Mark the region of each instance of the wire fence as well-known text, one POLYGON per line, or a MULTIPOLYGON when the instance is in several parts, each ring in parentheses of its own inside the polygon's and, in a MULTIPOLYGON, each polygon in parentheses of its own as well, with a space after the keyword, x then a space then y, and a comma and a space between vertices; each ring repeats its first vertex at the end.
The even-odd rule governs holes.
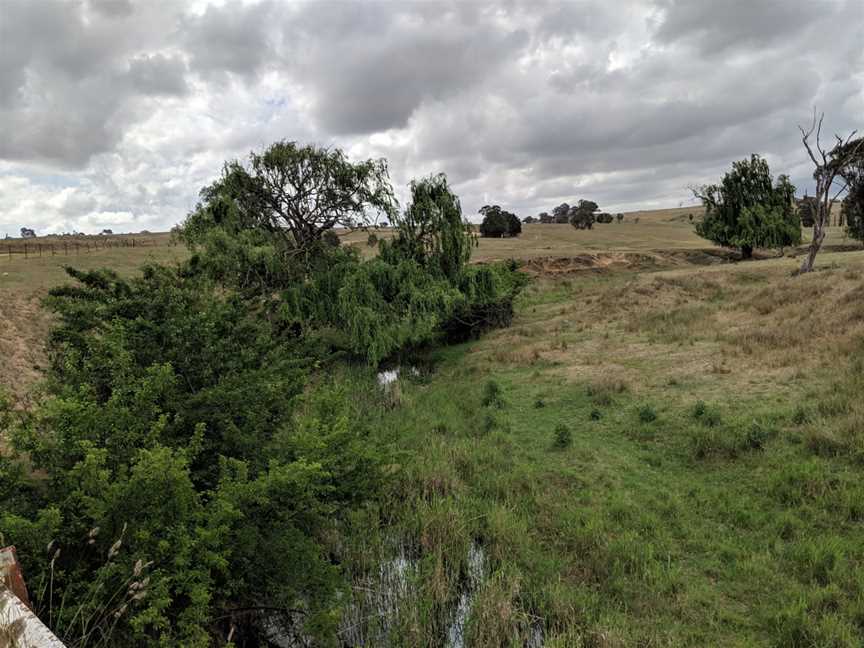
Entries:
POLYGON ((46 256, 77 256, 83 254, 88 254, 94 251, 116 248, 131 248, 154 247, 175 245, 176 243, 167 237, 163 239, 153 238, 138 238, 132 237, 126 238, 114 237, 109 239, 99 239, 60 241, 41 241, 37 242, 19 241, 5 243, 0 240, 0 258, 5 257, 9 259, 18 258, 28 259, 46 256))

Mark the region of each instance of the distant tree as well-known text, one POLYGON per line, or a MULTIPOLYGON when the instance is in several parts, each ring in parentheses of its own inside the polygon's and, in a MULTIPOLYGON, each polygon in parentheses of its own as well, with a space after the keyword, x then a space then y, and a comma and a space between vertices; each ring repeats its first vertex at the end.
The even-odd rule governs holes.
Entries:
POLYGON ((570 205, 567 203, 562 203, 553 209, 552 214, 553 221, 557 224, 564 224, 568 223, 570 219, 571 209, 570 205))
POLYGON ((841 209, 846 225, 846 233, 851 237, 860 241, 864 241, 864 152, 855 163, 850 165, 845 174, 845 178, 849 185, 847 194, 843 201, 841 209))
POLYGON ((817 202, 815 197, 805 195, 803 198, 797 200, 797 212, 800 220, 803 227, 813 227, 817 212, 817 202))
MULTIPOLYGON (((103 229, 100 233, 100 235, 113 235, 113 231, 110 229, 103 229)), ((141 233, 145 233, 147 232, 143 232, 141 233)))
POLYGON ((824 149, 820 141, 821 131, 824 114, 817 120, 815 110, 812 123, 808 131, 799 126, 802 137, 802 142, 814 166, 813 178, 816 182, 815 209, 811 242, 799 272, 804 273, 812 271, 818 253, 826 235, 826 229, 830 223, 830 212, 832 203, 848 188, 850 182, 843 176, 864 154, 864 138, 853 139, 856 133, 854 130, 845 140, 835 135, 835 145, 830 149, 824 149), (815 141, 811 143, 811 139, 815 134, 815 141))
POLYGON ((554 223, 554 217, 547 212, 542 212, 538 214, 537 220, 541 223, 546 224, 554 223))
POLYGON ((517 236, 521 233, 521 222, 516 215, 503 209, 497 205, 486 205, 478 211, 484 217, 480 227, 481 236, 486 237, 517 236))
POLYGON ((20 232, 21 238, 35 238, 36 236, 35 230, 24 227, 21 227, 20 232))
POLYGON ((576 209, 583 212, 596 212, 599 208, 598 203, 588 200, 580 200, 577 205, 576 209))
POLYGON ((606 224, 612 223, 614 219, 613 215, 610 213, 603 212, 596 215, 596 222, 606 224))
POLYGON ((526 217, 521 221, 525 224, 532 224, 539 221, 535 218, 534 217, 530 215, 526 217))
POLYGON ((594 202, 587 200, 580 200, 577 205, 569 209, 569 221, 572 226, 578 229, 592 229, 593 225, 596 220, 595 213, 599 206, 594 202))
POLYGON ((702 201, 706 210, 703 219, 695 225, 697 234, 719 245, 739 248, 744 259, 752 258, 753 249, 757 247, 781 247, 800 243, 801 237, 800 219, 793 205, 794 187, 785 175, 778 176, 777 183, 773 183, 767 161, 755 154, 749 159, 734 162, 731 171, 725 174, 719 185, 707 185, 693 191, 702 201))
POLYGON ((624 220, 624 214, 622 213, 617 213, 616 216, 617 222, 620 223, 624 220))

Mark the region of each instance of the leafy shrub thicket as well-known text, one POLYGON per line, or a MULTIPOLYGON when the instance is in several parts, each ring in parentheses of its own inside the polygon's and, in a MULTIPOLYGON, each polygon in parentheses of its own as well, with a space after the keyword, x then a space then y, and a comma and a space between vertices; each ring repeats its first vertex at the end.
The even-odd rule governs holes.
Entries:
POLYGON ((778 176, 777 183, 773 182, 767 162, 758 155, 754 155, 749 159, 734 162, 731 171, 725 174, 720 184, 701 187, 696 193, 706 208, 704 218, 694 226, 698 235, 722 246, 741 248, 743 258, 750 258, 754 248, 778 248, 801 243, 800 217, 793 204, 795 188, 785 175, 778 176))
POLYGON ((260 639, 259 608, 267 607, 274 624, 298 608, 309 627, 327 628, 339 575, 317 537, 341 515, 373 492, 377 465, 362 427, 351 421, 347 398, 322 388, 302 394, 317 353, 231 295, 206 282, 167 268, 147 267, 141 277, 125 281, 109 272, 71 273, 79 284, 53 290, 48 303, 60 319, 50 341, 50 397, 33 412, 22 416, 15 432, 17 449, 26 451, 42 479, 19 479, 14 498, 4 491, 0 531, 18 546, 30 583, 52 581, 53 602, 35 597, 43 612, 50 608, 54 626, 71 645, 98 628, 78 628, 79 619, 104 616, 106 625, 95 634, 112 630, 111 645, 157 644, 206 646, 235 627, 235 641, 254 645, 260 639), (138 562, 148 564, 146 594, 124 610, 109 600, 112 592, 122 587, 138 562), (60 610, 60 599, 71 602, 60 610))
POLYGON ((46 302, 58 318, 49 342, 50 363, 44 396, 32 410, 17 411, 2 402, 0 424, 13 432, 15 450, 28 456, 33 474, 4 457, 0 466, 0 537, 17 545, 30 583, 51 583, 50 591, 37 586, 33 600, 68 644, 211 646, 233 641, 236 646, 261 646, 269 633, 302 633, 320 645, 335 644, 342 584, 334 548, 342 521, 380 491, 382 450, 373 445, 356 410, 356 396, 336 387, 327 375, 342 354, 373 364, 411 346, 475 335, 489 326, 509 323, 514 298, 524 280, 512 264, 467 266, 474 238, 443 175, 412 182, 412 202, 401 216, 391 212, 395 238, 379 243, 380 255, 365 262, 353 247, 330 245, 325 238, 369 206, 386 209, 391 195, 383 163, 349 164, 340 153, 280 143, 253 158, 249 168, 229 163, 220 179, 201 193, 202 200, 180 232, 194 253, 188 263, 176 268, 147 266, 137 278, 123 279, 109 271, 69 272, 76 283, 53 290, 46 302), (295 189, 298 178, 317 187, 318 203, 295 189), (335 208, 336 220, 317 211, 316 204, 335 208))

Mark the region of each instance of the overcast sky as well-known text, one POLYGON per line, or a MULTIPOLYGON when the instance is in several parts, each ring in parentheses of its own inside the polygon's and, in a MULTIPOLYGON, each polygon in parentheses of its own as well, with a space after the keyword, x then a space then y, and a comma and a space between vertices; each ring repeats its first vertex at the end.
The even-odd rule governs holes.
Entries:
POLYGON ((223 162, 282 139, 342 147, 352 158, 387 157, 400 196, 410 178, 445 171, 469 215, 491 201, 525 216, 585 197, 612 211, 689 204, 688 185, 716 180, 732 161, 756 152, 768 157, 773 173, 788 173, 802 190, 811 175, 796 126, 809 120, 813 106, 825 111, 828 130, 842 133, 864 123, 864 0, 680 0, 536 2, 182 2, 178 0, 0 0, 0 236, 26 225, 47 232, 168 230, 194 206, 199 189, 218 174, 223 162))

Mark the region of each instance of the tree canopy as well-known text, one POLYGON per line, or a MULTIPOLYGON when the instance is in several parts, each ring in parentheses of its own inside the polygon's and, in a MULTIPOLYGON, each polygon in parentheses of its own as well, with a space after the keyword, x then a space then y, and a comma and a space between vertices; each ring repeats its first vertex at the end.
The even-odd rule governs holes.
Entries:
POLYGON ((743 258, 751 257, 754 248, 761 247, 767 248, 788 246, 801 243, 801 232, 800 219, 793 203, 795 188, 784 174, 779 176, 775 184, 772 179, 767 161, 755 154, 750 158, 734 162, 731 171, 727 172, 719 184, 707 185, 695 190, 695 195, 701 199, 706 209, 703 219, 695 225, 696 232, 701 236, 719 245, 740 248, 743 258))
POLYGON ((847 234, 858 241, 864 241, 864 137, 849 143, 849 147, 856 146, 858 152, 844 170, 843 177, 848 187, 846 195, 842 203, 842 214, 845 221, 847 234))
POLYGON ((497 205, 487 205, 480 208, 479 213, 483 216, 483 220, 480 226, 480 232, 482 237, 518 236, 521 232, 521 227, 522 223, 516 215, 503 209, 497 205))
POLYGON ((593 225, 596 221, 596 217, 595 213, 599 208, 596 202, 588 200, 580 200, 576 206, 570 207, 568 214, 569 221, 572 226, 578 229, 592 229, 593 225))
MULTIPOLYGON (((337 227, 352 228, 369 225, 383 214, 389 220, 396 206, 386 160, 349 161, 342 151, 280 140, 260 153, 250 153, 247 165, 237 161, 226 162, 220 178, 200 192, 200 203, 185 221, 182 231, 185 242, 196 248, 209 248, 211 255, 232 256, 235 265, 243 266, 244 280, 254 282, 267 275, 271 279, 289 269, 306 271, 319 258, 325 234, 337 227), (238 258, 237 254, 243 246, 253 251, 252 257, 238 258)), ((286 280, 294 280, 292 273, 287 273, 286 280)))
POLYGON ((411 202, 402 215, 394 214, 394 225, 397 230, 397 235, 390 247, 406 258, 410 258, 439 272, 450 280, 457 280, 470 256, 472 247, 477 244, 470 225, 463 218, 459 198, 450 190, 445 174, 439 174, 410 182, 411 202))

